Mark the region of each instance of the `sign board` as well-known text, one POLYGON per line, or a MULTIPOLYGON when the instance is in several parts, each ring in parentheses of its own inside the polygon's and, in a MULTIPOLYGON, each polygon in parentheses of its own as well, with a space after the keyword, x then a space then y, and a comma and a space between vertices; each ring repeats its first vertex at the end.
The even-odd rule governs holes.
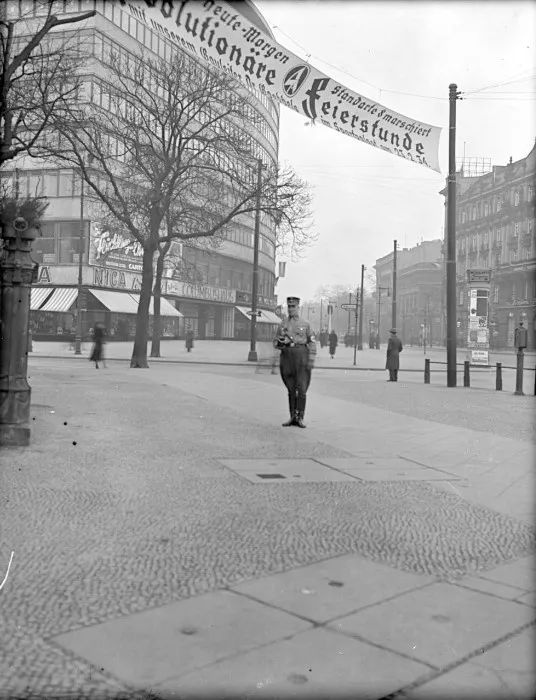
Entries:
POLYGON ((171 279, 167 279, 163 281, 164 283, 164 294, 199 300, 203 300, 231 304, 236 304, 236 290, 227 288, 216 287, 208 285, 194 284, 171 279))
POLYGON ((358 304, 350 304, 346 303, 348 304, 341 304, 341 307, 339 308, 346 310, 353 310, 357 309, 358 304))
POLYGON ((232 6, 221 0, 211 0, 206 2, 154 0, 137 3, 120 0, 123 10, 128 12, 139 22, 166 37, 178 47, 219 70, 227 73, 240 82, 254 94, 268 96, 307 118, 381 150, 439 172, 438 146, 441 129, 398 113, 357 93, 332 79, 282 46, 232 6))
POLYGON ((98 222, 92 221, 90 231, 89 264, 138 272, 142 272, 143 249, 140 243, 136 241, 126 232, 113 232, 98 222))
POLYGON ((469 282, 476 283, 480 282, 489 283, 491 278, 491 269, 468 269, 467 272, 467 281, 469 282))
POLYGON ((489 366, 489 351, 485 350, 471 349, 470 360, 471 364, 478 365, 489 366))

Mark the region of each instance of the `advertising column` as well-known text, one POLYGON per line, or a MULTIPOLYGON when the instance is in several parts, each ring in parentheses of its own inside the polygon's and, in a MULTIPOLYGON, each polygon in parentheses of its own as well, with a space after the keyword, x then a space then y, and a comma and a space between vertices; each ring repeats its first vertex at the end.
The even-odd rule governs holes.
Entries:
POLYGON ((473 269, 467 270, 468 284, 468 303, 467 358, 473 365, 489 366, 489 302, 491 269, 473 269))

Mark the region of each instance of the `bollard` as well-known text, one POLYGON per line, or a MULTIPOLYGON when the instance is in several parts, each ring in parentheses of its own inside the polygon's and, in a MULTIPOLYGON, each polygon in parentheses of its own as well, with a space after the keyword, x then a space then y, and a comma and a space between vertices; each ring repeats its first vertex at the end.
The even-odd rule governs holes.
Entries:
POLYGON ((464 387, 470 387, 470 362, 465 360, 464 365, 464 387))
POLYGON ((524 395, 523 388, 523 374, 524 356, 523 349, 519 347, 517 354, 516 382, 516 387, 514 395, 524 395))
POLYGON ((430 384, 430 359, 426 358, 428 359, 425 359, 424 382, 426 384, 430 384))
POLYGON ((496 390, 498 391, 502 391, 502 363, 496 363, 496 390))

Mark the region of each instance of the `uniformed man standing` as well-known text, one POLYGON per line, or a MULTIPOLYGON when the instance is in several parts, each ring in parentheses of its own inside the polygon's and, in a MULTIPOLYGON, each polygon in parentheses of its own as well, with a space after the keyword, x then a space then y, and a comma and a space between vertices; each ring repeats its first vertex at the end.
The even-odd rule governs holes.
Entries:
POLYGON ((299 316, 299 307, 300 299, 295 297, 287 297, 288 318, 280 324, 274 342, 274 347, 281 350, 280 363, 280 371, 282 379, 288 391, 289 401, 290 419, 282 425, 286 427, 295 426, 302 428, 306 427, 303 421, 306 403, 306 393, 309 386, 316 353, 316 345, 314 336, 308 323, 299 316))

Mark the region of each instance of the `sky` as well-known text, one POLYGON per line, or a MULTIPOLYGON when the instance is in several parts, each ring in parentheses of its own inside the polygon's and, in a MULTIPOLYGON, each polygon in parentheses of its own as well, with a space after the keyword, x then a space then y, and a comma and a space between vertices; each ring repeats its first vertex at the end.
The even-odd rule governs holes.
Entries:
POLYGON ((403 1, 254 0, 281 45, 347 87, 411 118, 442 128, 439 152, 441 174, 373 148, 324 126, 307 124, 307 118, 281 106, 279 160, 290 164, 313 188, 313 230, 319 234, 318 240, 300 263, 287 262, 286 277, 280 279, 276 289, 280 302, 290 295, 312 300, 319 286, 340 284, 359 286, 361 263, 372 273, 376 259, 391 252, 395 238, 400 247, 412 247, 422 240, 443 238, 444 198, 437 193, 444 187, 448 168, 448 85, 455 82, 465 98, 457 102, 456 156, 488 158, 494 166, 524 158, 534 146, 536 134, 536 2, 507 2, 403 1))

